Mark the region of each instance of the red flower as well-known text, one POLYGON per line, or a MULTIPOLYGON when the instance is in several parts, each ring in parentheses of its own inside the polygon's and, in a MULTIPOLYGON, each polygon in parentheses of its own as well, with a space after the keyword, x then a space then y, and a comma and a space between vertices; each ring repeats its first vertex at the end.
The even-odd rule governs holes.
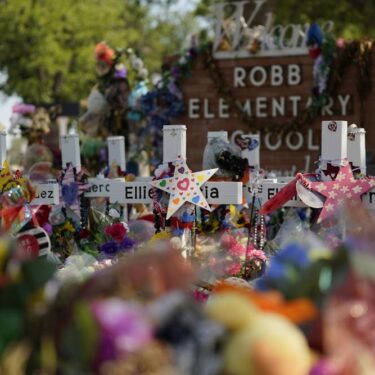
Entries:
POLYGON ((105 232, 105 234, 109 236, 114 240, 117 242, 121 242, 124 238, 126 234, 126 229, 122 223, 116 223, 106 227, 105 232))
POLYGON ((49 222, 49 216, 51 209, 51 207, 47 205, 44 205, 40 206, 35 214, 35 216, 39 226, 43 226, 45 224, 49 222))
POLYGON ((90 235, 90 231, 85 228, 82 228, 79 233, 79 237, 82 239, 85 239, 89 237, 90 235))
POLYGON ((109 47, 106 43, 102 42, 96 45, 95 50, 96 58, 101 61, 105 62, 108 66, 112 66, 113 64, 113 60, 115 53, 113 49, 109 47))

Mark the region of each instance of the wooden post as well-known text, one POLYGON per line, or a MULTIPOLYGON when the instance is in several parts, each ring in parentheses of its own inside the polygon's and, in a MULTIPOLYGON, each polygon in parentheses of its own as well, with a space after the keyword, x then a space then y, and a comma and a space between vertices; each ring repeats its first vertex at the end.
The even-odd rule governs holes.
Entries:
POLYGON ((164 125, 163 130, 163 163, 173 162, 178 159, 186 159, 186 125, 164 125))
POLYGON ((6 142, 7 132, 3 131, 1 131, 0 134, 0 170, 2 167, 4 162, 5 162, 7 155, 7 151, 6 142))
POLYGON ((249 164, 250 168, 254 170, 259 170, 260 166, 260 138, 259 134, 250 134, 246 135, 241 135, 241 139, 243 139, 248 145, 248 147, 244 149, 241 149, 241 155, 242 157, 247 159, 249 164))
POLYGON ((321 151, 321 177, 323 181, 333 180, 339 169, 344 159, 347 158, 347 121, 322 121, 322 128, 321 151))
POLYGON ((60 136, 60 146, 62 154, 62 168, 66 168, 67 164, 71 162, 76 169, 78 173, 81 169, 81 160, 80 155, 79 136, 76 134, 72 134, 68 135, 60 136))
POLYGON ((365 129, 361 128, 354 127, 351 125, 348 129, 348 161, 352 164, 353 172, 359 172, 364 175, 366 175, 366 146, 365 141, 366 133, 365 129))
POLYGON ((109 167, 110 167, 114 164, 120 167, 121 171, 125 172, 126 168, 125 147, 125 138, 122 136, 111 136, 113 137, 108 137, 107 141, 108 147, 108 163, 109 167))

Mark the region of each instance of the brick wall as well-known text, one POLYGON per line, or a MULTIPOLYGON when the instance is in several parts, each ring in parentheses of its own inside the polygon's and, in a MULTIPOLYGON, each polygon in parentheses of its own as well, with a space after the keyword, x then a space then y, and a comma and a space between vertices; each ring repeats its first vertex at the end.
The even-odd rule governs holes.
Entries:
MULTIPOLYGON (((305 101, 309 97, 313 83, 312 78, 313 60, 307 56, 289 56, 283 57, 219 60, 219 66, 226 82, 233 91, 235 98, 242 102, 249 98, 252 103, 260 96, 266 97, 270 103, 273 97, 285 96, 286 103, 291 95, 301 95, 300 111, 304 108, 305 101), (301 67, 302 80, 297 86, 288 86, 287 82, 280 86, 271 86, 269 79, 260 87, 255 87, 249 84, 245 87, 234 88, 233 81, 234 67, 239 66, 249 70, 257 64, 269 70, 272 64, 284 65, 297 64, 301 67)), ((354 63, 346 72, 342 83, 336 94, 350 94, 351 98, 348 107, 348 112, 346 116, 342 116, 340 112, 340 106, 335 95, 336 102, 333 107, 334 115, 320 116, 311 124, 299 129, 304 136, 304 144, 302 148, 296 151, 292 151, 286 147, 285 141, 277 151, 266 150, 262 135, 261 154, 261 166, 266 169, 287 170, 293 165, 299 170, 304 168, 306 155, 311 157, 310 170, 315 168, 314 162, 321 152, 308 150, 307 143, 307 130, 312 128, 313 143, 320 146, 320 125, 322 120, 334 119, 339 120, 347 120, 349 125, 353 123, 364 126, 367 132, 367 150, 375 152, 375 131, 371 121, 375 116, 375 90, 370 94, 361 109, 356 90, 357 74, 354 63), (365 121, 361 124, 361 118, 365 121)), ((188 141, 188 162, 192 169, 196 170, 201 167, 203 151, 207 138, 207 131, 227 130, 230 134, 236 130, 250 131, 249 127, 231 111, 228 119, 218 118, 217 113, 214 118, 203 118, 203 100, 207 98, 211 112, 216 112, 218 105, 219 96, 215 84, 199 58, 193 70, 192 75, 183 82, 182 89, 187 109, 190 98, 200 99, 201 107, 199 111, 200 119, 189 118, 187 110, 184 116, 173 120, 173 124, 186 124, 188 141)), ((267 118, 258 120, 265 126, 279 122, 285 123, 293 120, 291 105, 287 105, 286 116, 279 116, 275 118, 271 116, 270 104, 267 109, 267 118)), ((375 65, 372 70, 375 74, 375 65)))

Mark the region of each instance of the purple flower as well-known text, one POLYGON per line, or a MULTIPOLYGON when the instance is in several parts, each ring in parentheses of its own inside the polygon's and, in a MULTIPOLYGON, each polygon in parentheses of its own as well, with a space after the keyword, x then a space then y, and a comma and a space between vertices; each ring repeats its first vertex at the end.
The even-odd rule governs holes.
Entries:
POLYGON ((15 104, 12 108, 12 112, 14 113, 25 114, 32 113, 34 112, 36 107, 34 105, 21 103, 22 104, 15 104))
POLYGON ((116 68, 114 76, 116 78, 125 79, 127 75, 127 69, 123 66, 119 67, 121 68, 116 68))
POLYGON ((124 355, 136 352, 151 341, 153 336, 152 327, 143 310, 138 305, 114 298, 101 301, 97 301, 92 304, 92 310, 101 330, 101 335, 99 351, 99 362, 108 360, 112 360, 124 355))
POLYGON ((52 230, 53 232, 51 224, 47 223, 45 223, 44 225, 43 223, 43 228, 47 233, 48 235, 52 235, 52 230))
POLYGON ((178 76, 180 73, 180 69, 176 66, 174 66, 171 71, 171 72, 174 77, 178 77, 178 76))
POLYGON ((104 147, 99 150, 99 158, 100 162, 104 162, 108 161, 108 158, 107 149, 108 148, 104 147))
POLYGON ((189 50, 189 56, 193 58, 197 56, 197 49, 193 47, 192 46, 189 50))
POLYGON ((111 240, 112 241, 109 241, 100 246, 100 250, 106 254, 109 255, 114 255, 118 252, 119 248, 117 243, 115 241, 111 240))
POLYGON ((125 250, 129 250, 133 248, 136 242, 132 239, 126 236, 121 242, 119 246, 121 250, 122 249, 125 250))

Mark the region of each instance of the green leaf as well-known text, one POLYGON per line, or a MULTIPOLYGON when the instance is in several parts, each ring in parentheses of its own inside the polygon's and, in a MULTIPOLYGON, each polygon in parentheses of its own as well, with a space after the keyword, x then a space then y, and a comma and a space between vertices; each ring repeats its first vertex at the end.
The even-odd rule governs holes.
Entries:
POLYGON ((7 309, 5 308, 0 310, 0 357, 8 346, 8 345, 15 341, 21 339, 24 328, 23 312, 18 310, 12 309, 7 309))

